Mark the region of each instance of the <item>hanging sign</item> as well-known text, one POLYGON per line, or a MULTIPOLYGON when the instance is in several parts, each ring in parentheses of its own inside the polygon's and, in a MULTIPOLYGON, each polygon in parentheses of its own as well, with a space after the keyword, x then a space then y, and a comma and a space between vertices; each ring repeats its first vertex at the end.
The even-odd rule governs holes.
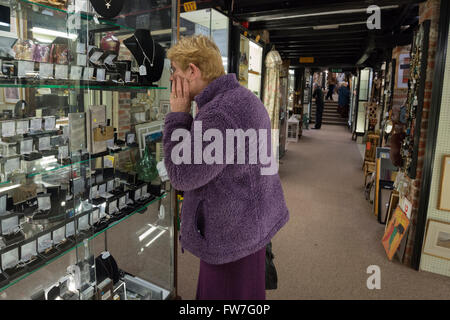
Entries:
POLYGON ((300 57, 299 60, 300 63, 314 63, 314 57, 300 57))
POLYGON ((183 4, 184 8, 185 11, 188 12, 197 10, 196 2, 194 1, 189 1, 191 2, 186 2, 183 4))
POLYGON ((342 69, 332 69, 331 72, 334 73, 342 73, 342 69))

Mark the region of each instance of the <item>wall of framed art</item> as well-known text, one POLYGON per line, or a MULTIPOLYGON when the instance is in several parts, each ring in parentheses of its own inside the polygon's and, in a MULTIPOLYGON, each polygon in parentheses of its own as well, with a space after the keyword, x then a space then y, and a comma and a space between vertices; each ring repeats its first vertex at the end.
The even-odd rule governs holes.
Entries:
MULTIPOLYGON (((438 116, 439 120, 433 165, 427 214, 427 221, 420 263, 420 269, 422 270, 450 276, 450 250, 448 244, 448 235, 450 232, 450 211, 443 210, 448 206, 441 199, 450 199, 448 184, 448 174, 450 167, 448 155, 450 155, 450 60, 450 53, 448 49, 446 59, 440 111, 438 116)), ((447 45, 450 40, 450 36, 448 36, 447 45)))

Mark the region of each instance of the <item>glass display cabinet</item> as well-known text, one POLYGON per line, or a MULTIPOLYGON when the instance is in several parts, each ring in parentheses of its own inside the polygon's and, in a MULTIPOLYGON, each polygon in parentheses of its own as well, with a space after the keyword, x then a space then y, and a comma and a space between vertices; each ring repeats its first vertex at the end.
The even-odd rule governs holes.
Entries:
POLYGON ((235 72, 241 85, 242 85, 250 90, 261 99, 262 97, 262 78, 263 68, 264 46, 253 35, 249 35, 248 31, 244 31, 242 27, 238 25, 232 25, 232 33, 231 37, 234 49, 231 54, 231 72, 235 72))
POLYGON ((228 72, 229 64, 229 28, 230 20, 226 15, 212 8, 205 9, 187 12, 182 12, 180 15, 180 36, 189 36, 195 34, 202 34, 211 37, 217 45, 221 53, 225 72, 228 72))
POLYGON ((126 1, 123 7, 116 8, 118 2, 111 1, 117 16, 112 17, 94 0, 0 0, 0 262, 0 299, 69 300, 87 299, 110 300, 125 300, 169 299, 175 297, 174 232, 172 189, 163 165, 162 134, 165 115, 169 112, 170 78, 170 63, 165 57, 165 52, 174 39, 176 2, 171 0, 154 2, 126 1))

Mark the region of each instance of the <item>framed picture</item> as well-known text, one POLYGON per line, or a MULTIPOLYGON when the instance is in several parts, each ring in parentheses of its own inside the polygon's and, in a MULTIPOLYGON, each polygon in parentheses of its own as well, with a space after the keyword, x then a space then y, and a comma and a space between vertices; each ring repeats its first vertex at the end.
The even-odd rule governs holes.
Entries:
POLYGON ((168 113, 169 113, 170 109, 170 101, 168 100, 161 100, 160 103, 159 113, 164 116, 168 113))
POLYGON ((438 208, 439 210, 450 211, 450 155, 445 155, 443 158, 441 173, 440 193, 438 201, 438 208))
POLYGON ((423 248, 423 253, 429 255, 448 260, 450 260, 450 223, 430 219, 427 224, 427 228, 425 238, 425 244, 423 248))
POLYGON ((396 207, 398 206, 399 202, 399 196, 398 192, 394 191, 392 191, 390 197, 389 205, 387 209, 387 213, 385 230, 386 230, 389 222, 396 207))
POLYGON ((20 89, 16 87, 8 87, 4 88, 4 99, 5 103, 14 104, 16 104, 20 99, 21 101, 20 89))
POLYGON ((387 255, 389 260, 392 260, 393 256, 399 247, 402 240, 406 233, 407 229, 409 225, 409 220, 406 215, 401 209, 400 207, 397 207, 392 218, 389 223, 382 239, 382 243, 387 255))

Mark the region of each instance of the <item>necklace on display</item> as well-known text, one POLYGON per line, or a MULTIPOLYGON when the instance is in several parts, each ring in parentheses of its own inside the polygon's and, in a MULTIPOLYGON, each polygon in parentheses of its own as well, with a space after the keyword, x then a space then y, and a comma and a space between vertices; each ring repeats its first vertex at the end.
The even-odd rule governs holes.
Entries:
POLYGON ((105 5, 108 10, 110 9, 112 0, 105 0, 105 5))
POLYGON ((144 55, 144 59, 141 66, 140 67, 142 70, 141 75, 147 75, 142 73, 146 73, 145 61, 147 60, 150 64, 151 67, 153 67, 154 60, 155 56, 155 43, 153 39, 152 43, 153 41, 153 53, 152 60, 149 59, 139 41, 135 34, 134 37, 136 40, 141 50, 144 55))

